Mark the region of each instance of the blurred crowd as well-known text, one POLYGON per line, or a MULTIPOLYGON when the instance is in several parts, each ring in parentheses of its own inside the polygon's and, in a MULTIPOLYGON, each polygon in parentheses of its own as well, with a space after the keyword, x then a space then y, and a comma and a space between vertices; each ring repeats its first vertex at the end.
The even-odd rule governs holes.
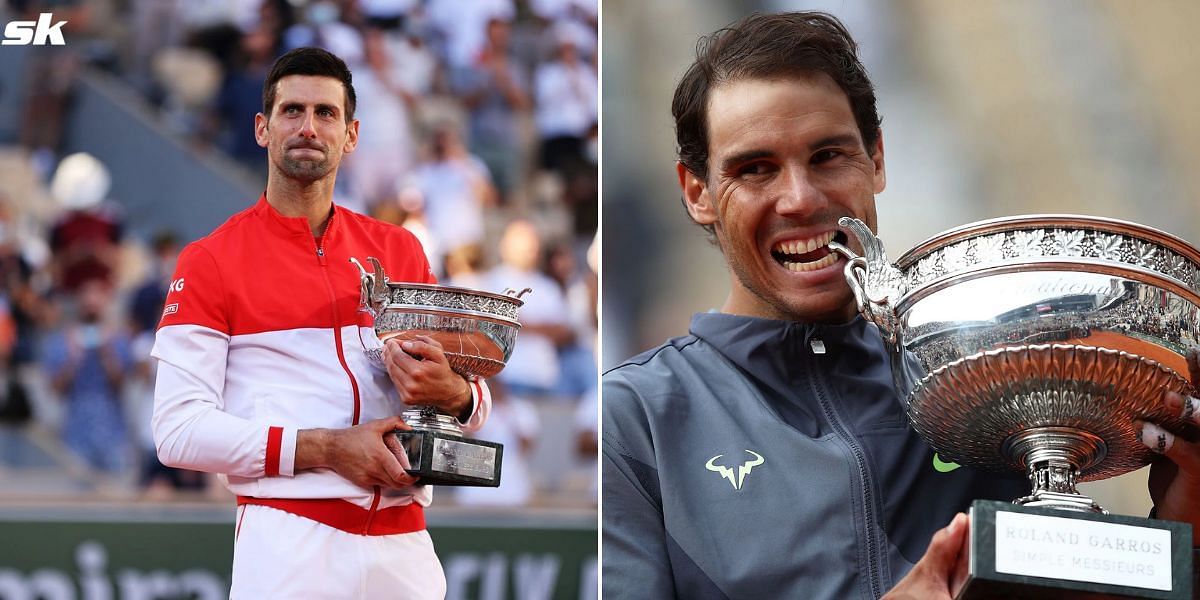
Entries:
POLYGON ((276 56, 298 46, 320 45, 344 58, 353 72, 361 127, 359 148, 343 162, 334 201, 414 231, 442 282, 490 290, 532 288, 519 315, 523 325, 512 360, 493 384, 494 414, 480 437, 506 444, 504 482, 500 490, 468 490, 458 495, 462 503, 527 505, 547 486, 531 463, 544 431, 539 414, 572 414, 568 448, 551 449, 550 454, 575 456, 583 465, 594 463, 596 418, 597 0, 7 0, 8 17, 36 19, 41 11, 67 21, 68 47, 47 49, 32 58, 18 145, 54 207, 35 218, 4 198, 6 183, 0 179, 0 358, 7 367, 0 382, 0 420, 12 427, 36 426, 57 433, 72 460, 156 494, 206 489, 208 478, 160 466, 148 433, 155 371, 149 352, 178 252, 186 242, 168 231, 141 232, 129 227, 104 163, 89 154, 63 152, 73 79, 86 68, 107 72, 144 98, 166 130, 203 152, 222 153, 248 173, 265 182, 266 154, 253 140, 253 118, 261 109, 262 80, 276 56))

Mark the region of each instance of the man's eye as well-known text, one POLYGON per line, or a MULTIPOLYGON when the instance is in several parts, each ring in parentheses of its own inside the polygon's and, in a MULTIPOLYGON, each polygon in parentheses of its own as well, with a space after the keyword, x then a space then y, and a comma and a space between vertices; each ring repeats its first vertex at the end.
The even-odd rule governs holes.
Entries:
POLYGON ((334 116, 333 115, 333 111, 328 109, 323 109, 319 111, 318 111, 321 116, 330 117, 334 116))
POLYGON ((740 173, 744 175, 762 175, 771 172, 773 169, 772 165, 760 162, 758 163, 752 163, 742 166, 739 170, 740 173))
POLYGON ((842 155, 842 152, 832 149, 827 149, 825 150, 820 150, 813 155, 812 160, 815 163, 823 163, 842 155))

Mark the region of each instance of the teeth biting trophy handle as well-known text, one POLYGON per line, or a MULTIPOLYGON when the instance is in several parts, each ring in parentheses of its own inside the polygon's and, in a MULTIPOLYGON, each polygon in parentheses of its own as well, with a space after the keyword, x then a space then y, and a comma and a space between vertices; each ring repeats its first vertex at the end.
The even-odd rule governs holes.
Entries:
POLYGON ((898 268, 888 262, 882 242, 862 220, 843 216, 839 221, 839 226, 857 241, 864 251, 864 256, 858 256, 845 245, 834 242, 828 245, 830 249, 846 257, 848 261, 844 270, 845 277, 855 299, 857 309, 863 316, 878 326, 885 341, 894 344, 896 340, 898 325, 893 303, 903 294, 903 275, 898 268))

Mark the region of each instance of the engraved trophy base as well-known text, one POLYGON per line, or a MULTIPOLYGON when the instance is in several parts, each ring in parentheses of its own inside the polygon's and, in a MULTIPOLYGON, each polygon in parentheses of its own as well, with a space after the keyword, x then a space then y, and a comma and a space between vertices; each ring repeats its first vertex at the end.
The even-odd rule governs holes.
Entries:
POLYGON ((498 487, 500 483, 503 446, 495 442, 466 438, 452 433, 414 428, 408 431, 397 430, 393 432, 406 454, 408 474, 421 478, 419 484, 450 486, 498 487))
POLYGON ((967 581, 955 599, 967 600, 1022 598, 1064 600, 1090 598, 1133 598, 1192 599, 1192 528, 1189 524, 1152 519, 979 500, 972 503, 967 581))

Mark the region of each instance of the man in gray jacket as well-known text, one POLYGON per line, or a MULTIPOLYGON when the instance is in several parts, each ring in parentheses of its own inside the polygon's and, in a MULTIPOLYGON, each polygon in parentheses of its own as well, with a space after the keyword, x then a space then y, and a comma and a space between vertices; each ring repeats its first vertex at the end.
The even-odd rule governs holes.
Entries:
MULTIPOLYGON (((730 272, 731 291, 720 311, 693 316, 689 334, 629 360, 605 374, 603 385, 603 584, 605 598, 877 598, 890 590, 896 597, 949 598, 955 589, 968 525, 960 513, 975 499, 1011 500, 1029 491, 1026 479, 985 474, 941 460, 910 427, 893 385, 879 332, 858 316, 843 275, 844 259, 827 247, 831 241, 848 242, 835 223, 842 216, 856 217, 876 229, 875 197, 885 186, 884 154, 874 93, 849 34, 835 18, 817 12, 749 16, 701 42, 696 60, 677 86, 673 102, 679 156, 677 171, 687 212, 720 245, 730 272)), ((1176 498, 1189 497, 1185 478, 1170 483, 1176 498)), ((1197 522, 1196 515, 1178 509, 1170 518, 1197 522)), ((1180 465, 1200 463, 1194 447, 1188 453, 1180 465)))

